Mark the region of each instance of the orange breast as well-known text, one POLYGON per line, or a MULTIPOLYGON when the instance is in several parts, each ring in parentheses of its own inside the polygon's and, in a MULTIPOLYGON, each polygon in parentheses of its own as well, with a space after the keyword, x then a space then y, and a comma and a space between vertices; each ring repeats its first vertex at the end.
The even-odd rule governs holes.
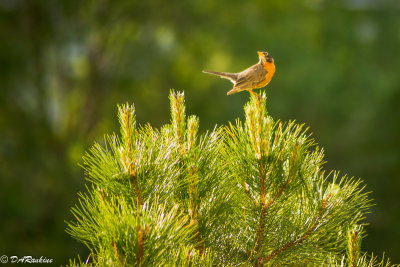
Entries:
POLYGON ((264 69, 267 70, 268 73, 266 75, 264 81, 258 84, 256 88, 260 88, 266 86, 271 80, 275 73, 276 68, 275 67, 274 63, 272 63, 266 62, 264 65, 264 69))

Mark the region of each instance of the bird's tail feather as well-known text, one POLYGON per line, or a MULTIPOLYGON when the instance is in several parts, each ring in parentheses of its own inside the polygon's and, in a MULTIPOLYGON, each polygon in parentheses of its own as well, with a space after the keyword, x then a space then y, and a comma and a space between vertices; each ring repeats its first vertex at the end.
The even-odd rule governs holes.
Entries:
POLYGON ((226 93, 228 94, 226 95, 231 95, 241 91, 244 91, 236 87, 235 87, 226 93))
POLYGON ((238 74, 236 73, 231 73, 219 72, 203 70, 202 72, 204 73, 216 75, 220 76, 220 77, 228 79, 234 82, 236 82, 238 74))

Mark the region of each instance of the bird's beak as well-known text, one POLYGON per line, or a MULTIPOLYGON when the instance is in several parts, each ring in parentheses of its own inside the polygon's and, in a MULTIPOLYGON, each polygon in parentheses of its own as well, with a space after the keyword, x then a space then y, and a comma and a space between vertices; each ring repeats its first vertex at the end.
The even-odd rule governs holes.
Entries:
POLYGON ((259 57, 263 57, 264 55, 262 52, 258 51, 257 52, 259 57))

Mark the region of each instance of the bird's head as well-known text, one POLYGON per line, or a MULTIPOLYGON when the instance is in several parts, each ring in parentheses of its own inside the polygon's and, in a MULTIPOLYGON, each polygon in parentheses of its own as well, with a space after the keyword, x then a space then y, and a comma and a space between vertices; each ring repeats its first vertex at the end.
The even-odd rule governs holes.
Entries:
POLYGON ((268 52, 259 52, 258 50, 257 54, 258 52, 259 59, 262 64, 266 62, 273 63, 274 63, 274 59, 270 56, 268 52))

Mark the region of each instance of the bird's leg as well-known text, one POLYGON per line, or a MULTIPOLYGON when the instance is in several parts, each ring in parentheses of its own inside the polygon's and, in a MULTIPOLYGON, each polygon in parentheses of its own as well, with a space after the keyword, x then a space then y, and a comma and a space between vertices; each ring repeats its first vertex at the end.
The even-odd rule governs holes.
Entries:
POLYGON ((252 96, 257 95, 259 101, 261 101, 261 94, 255 93, 257 92, 252 91, 252 89, 249 89, 246 91, 250 92, 250 93, 252 96))

